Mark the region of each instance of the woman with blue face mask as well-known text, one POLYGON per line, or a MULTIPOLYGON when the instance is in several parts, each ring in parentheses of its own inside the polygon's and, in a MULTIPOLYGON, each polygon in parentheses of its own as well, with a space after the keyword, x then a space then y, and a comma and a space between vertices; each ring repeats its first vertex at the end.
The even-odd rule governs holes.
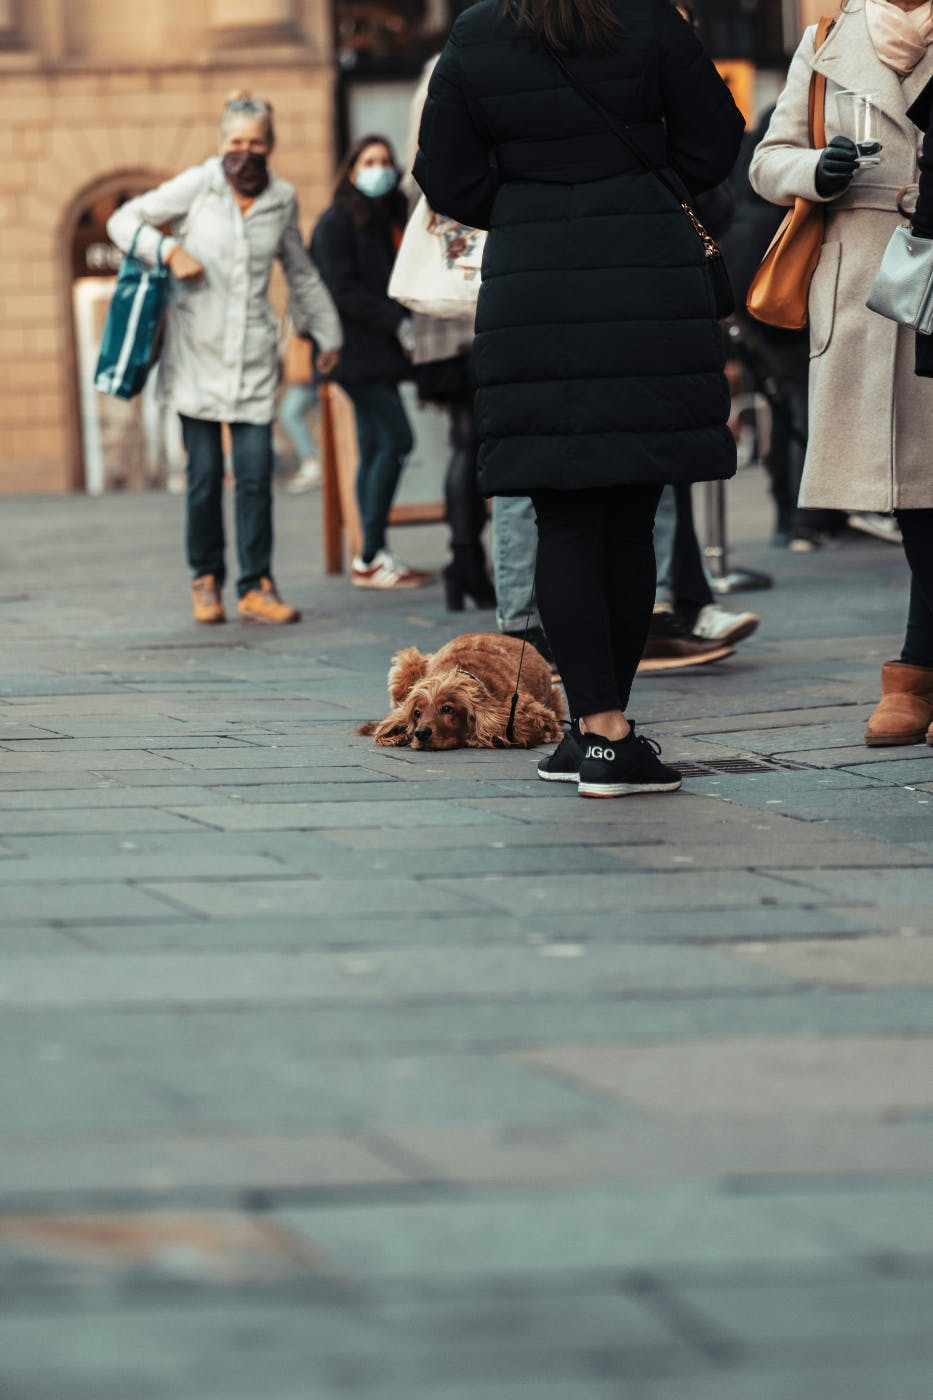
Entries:
POLYGON ((317 222, 309 251, 339 311, 344 333, 342 360, 333 376, 353 401, 359 445, 357 492, 363 535, 362 552, 351 562, 351 580, 356 586, 370 588, 412 588, 427 582, 430 576, 405 565, 388 551, 386 533, 389 514, 405 460, 413 445, 412 431, 398 391, 399 381, 411 377, 410 349, 412 336, 408 311, 387 296, 388 283, 407 218, 407 202, 399 187, 400 174, 391 146, 385 138, 370 135, 352 144, 338 171, 333 200, 317 222))

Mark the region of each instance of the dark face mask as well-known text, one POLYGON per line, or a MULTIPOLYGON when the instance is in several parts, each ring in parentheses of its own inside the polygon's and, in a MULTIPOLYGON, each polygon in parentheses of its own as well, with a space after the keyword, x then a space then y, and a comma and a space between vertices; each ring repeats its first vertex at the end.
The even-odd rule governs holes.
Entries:
POLYGON ((267 158, 265 154, 244 150, 229 151, 223 156, 222 165, 225 176, 236 192, 245 198, 254 198, 263 192, 269 184, 269 176, 267 158))

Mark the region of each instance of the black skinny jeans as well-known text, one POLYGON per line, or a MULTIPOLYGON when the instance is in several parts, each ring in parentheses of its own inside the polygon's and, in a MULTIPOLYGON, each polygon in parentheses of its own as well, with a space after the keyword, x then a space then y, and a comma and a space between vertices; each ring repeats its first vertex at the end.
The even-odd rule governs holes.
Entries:
POLYGON ((655 599, 656 571, 653 538, 654 521, 662 486, 641 484, 574 491, 545 491, 532 493, 539 538, 535 581, 538 609, 562 676, 572 718, 626 708, 637 668, 644 648, 655 599))
POLYGON ((461 551, 471 558, 482 557, 481 537, 487 520, 485 503, 479 489, 477 470, 477 437, 475 424, 473 398, 451 399, 447 402, 451 454, 446 474, 444 487, 446 516, 450 531, 450 546, 454 555, 461 551))
POLYGON ((910 601, 904 646, 901 656, 902 662, 910 665, 933 668, 933 509, 897 510, 896 517, 903 536, 904 548, 911 571, 910 601))

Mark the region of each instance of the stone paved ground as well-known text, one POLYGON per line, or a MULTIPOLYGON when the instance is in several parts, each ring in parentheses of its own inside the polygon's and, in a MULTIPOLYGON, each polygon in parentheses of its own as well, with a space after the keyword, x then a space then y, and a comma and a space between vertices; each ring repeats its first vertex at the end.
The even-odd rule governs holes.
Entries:
MULTIPOLYGON (((898 552, 866 540, 811 558, 771 552, 761 482, 751 472, 732 491, 742 559, 779 573, 760 635, 720 668, 641 684, 634 713, 664 744, 665 756, 711 764, 679 797, 592 804, 536 781, 529 753, 421 755, 373 750, 353 726, 381 712, 387 659, 399 643, 432 647, 487 616, 446 616, 439 594, 365 595, 320 574, 315 501, 280 499, 280 573, 308 620, 289 631, 191 629, 179 553, 180 502, 169 497, 6 501, 0 580, 3 658, 0 694, 2 1155, 0 1162, 0 1389, 6 1400, 923 1400, 933 1394, 933 751, 866 751, 859 741, 881 661, 894 650, 905 598, 898 552), (765 772, 717 774, 716 763, 739 755, 764 760, 765 772)), ((439 562, 442 536, 422 528, 401 541, 417 562, 439 562)))

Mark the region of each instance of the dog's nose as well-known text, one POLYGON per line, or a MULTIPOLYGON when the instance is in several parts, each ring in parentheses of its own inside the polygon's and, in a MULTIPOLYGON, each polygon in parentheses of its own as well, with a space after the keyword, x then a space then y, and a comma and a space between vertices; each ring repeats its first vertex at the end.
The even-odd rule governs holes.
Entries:
POLYGON ((414 732, 415 738, 421 743, 426 743, 432 738, 432 730, 430 726, 417 727, 414 732))

